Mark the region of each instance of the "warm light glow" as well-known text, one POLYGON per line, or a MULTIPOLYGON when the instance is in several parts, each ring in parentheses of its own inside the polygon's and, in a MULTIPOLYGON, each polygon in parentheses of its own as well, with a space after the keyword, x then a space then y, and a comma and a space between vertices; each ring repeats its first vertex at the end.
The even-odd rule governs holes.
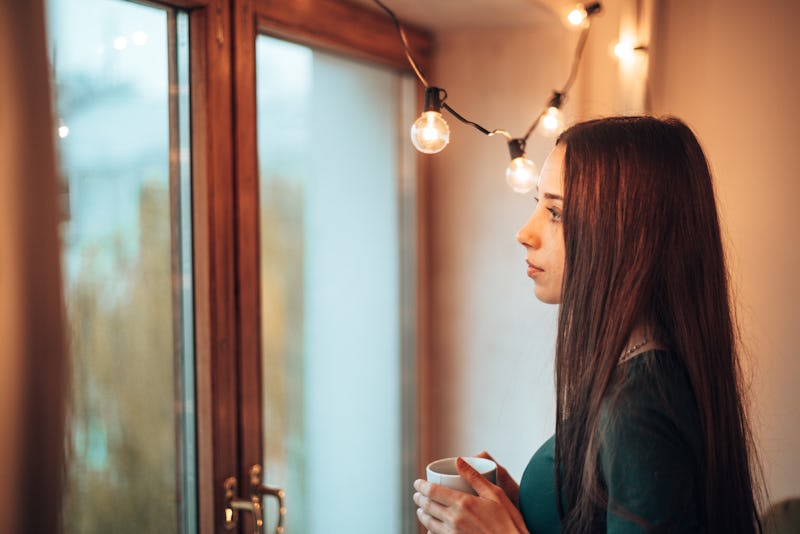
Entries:
POLYGON ((588 16, 587 12, 583 5, 579 4, 566 16, 570 24, 574 26, 578 26, 582 25, 588 16))
POLYGON ((137 31, 132 34, 132 41, 133 45, 138 46, 142 46, 146 44, 148 40, 148 37, 146 33, 142 31, 137 31))
POLYGON ((619 41, 614 47, 614 55, 619 59, 625 61, 630 61, 635 57, 635 53, 633 45, 631 43, 623 41, 619 41))
POLYGON ((414 146, 418 151, 428 154, 437 153, 444 149, 449 142, 449 127, 440 112, 432 111, 426 111, 415 121, 411 128, 411 139, 414 146))
POLYGON ((550 106, 542 118, 541 122, 543 133, 550 136, 557 135, 562 130, 564 125, 563 114, 559 108, 552 106, 550 106))
POLYGON ((508 184, 515 192, 523 194, 532 190, 536 185, 538 176, 538 172, 534 163, 523 156, 521 156, 513 159, 507 168, 506 173, 506 180, 508 184))
POLYGON ((128 44, 128 39, 123 36, 119 36, 114 39, 113 44, 114 49, 121 51, 127 48, 128 44))

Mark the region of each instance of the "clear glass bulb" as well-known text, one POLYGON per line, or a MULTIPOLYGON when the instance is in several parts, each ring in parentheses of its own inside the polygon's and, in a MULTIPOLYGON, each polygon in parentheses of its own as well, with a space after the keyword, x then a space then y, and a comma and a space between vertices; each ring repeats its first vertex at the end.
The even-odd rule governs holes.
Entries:
POLYGON ((575 8, 571 10, 567 16, 567 19, 572 26, 581 26, 587 18, 588 14, 585 8, 582 4, 577 4, 575 8))
POLYGON ((634 47, 628 42, 624 41, 620 41, 613 47, 614 54, 617 58, 623 61, 629 61, 633 59, 635 55, 634 47))
POLYGON ((422 113, 420 117, 413 124, 410 131, 412 143, 417 150, 423 153, 430 154, 437 153, 444 149, 449 142, 449 127, 440 112, 432 111, 427 111, 422 113))
POLYGON ((506 180, 508 184, 515 192, 523 194, 532 190, 536 185, 538 177, 538 172, 534 162, 522 156, 513 159, 507 168, 506 173, 506 180))
POLYGON ((563 114, 560 109, 554 106, 550 106, 547 110, 541 120, 542 129, 542 133, 547 136, 554 136, 559 134, 563 129, 564 123, 563 114))

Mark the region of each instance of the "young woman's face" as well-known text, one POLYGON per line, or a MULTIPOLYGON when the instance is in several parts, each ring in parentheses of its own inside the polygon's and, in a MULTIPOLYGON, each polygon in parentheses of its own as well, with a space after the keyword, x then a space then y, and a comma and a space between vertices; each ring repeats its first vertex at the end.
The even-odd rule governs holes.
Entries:
POLYGON ((561 303, 561 293, 565 256, 564 239, 561 218, 563 207, 563 177, 565 148, 563 144, 555 147, 546 160, 541 172, 535 196, 537 204, 530 218, 518 232, 517 239, 526 249, 527 275, 534 280, 534 293, 538 299, 545 303, 556 304, 561 303))

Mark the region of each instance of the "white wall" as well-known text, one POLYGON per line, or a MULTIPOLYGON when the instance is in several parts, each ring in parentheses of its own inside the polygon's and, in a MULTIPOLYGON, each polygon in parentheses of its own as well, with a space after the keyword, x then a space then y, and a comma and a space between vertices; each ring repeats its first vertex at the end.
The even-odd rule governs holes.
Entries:
MULTIPOLYGON (((709 155, 716 180, 744 338, 751 356, 747 369, 753 378, 753 414, 772 501, 800 492, 800 396, 795 385, 800 375, 800 350, 791 331, 800 325, 800 249, 796 235, 800 227, 800 149, 800 65, 795 56, 800 43, 795 25, 800 18, 800 3, 790 0, 767 0, 758 3, 709 0, 702 2, 657 2, 650 49, 651 76, 649 100, 654 113, 681 116, 695 129, 709 155)), ((523 269, 523 252, 513 236, 532 208, 532 199, 510 193, 502 177, 508 158, 503 141, 484 137, 451 119, 451 145, 432 160, 431 207, 432 374, 437 388, 433 393, 433 456, 473 453, 485 448, 519 477, 531 454, 554 430, 552 357, 555 331, 555 309, 536 302, 523 269)), ((490 128, 501 127, 521 135, 550 90, 563 83, 575 40, 554 20, 551 25, 515 30, 451 31, 439 33, 434 82, 448 88, 451 106, 490 128)), ((610 44, 629 28, 634 1, 607 1, 605 14, 596 21, 571 103, 583 118, 635 110, 642 104, 607 51, 610 44)), ((531 153, 539 166, 549 147, 543 139, 535 139, 531 153)))
MULTIPOLYGON (((533 451, 554 431, 553 354, 557 308, 539 303, 532 294, 532 282, 526 277, 523 248, 515 241, 515 234, 533 209, 532 195, 517 195, 506 185, 504 174, 510 158, 503 137, 489 138, 447 116, 451 129, 451 143, 444 152, 432 157, 430 228, 432 374, 435 388, 432 394, 433 456, 470 455, 486 449, 519 477, 533 451)), ((554 19, 550 25, 495 31, 453 31, 438 34, 433 83, 442 85, 450 92, 448 101, 457 111, 491 129, 502 128, 522 137, 553 90, 565 83, 575 35, 569 33, 554 19)), ((554 141, 534 137, 528 153, 540 165, 554 141)))

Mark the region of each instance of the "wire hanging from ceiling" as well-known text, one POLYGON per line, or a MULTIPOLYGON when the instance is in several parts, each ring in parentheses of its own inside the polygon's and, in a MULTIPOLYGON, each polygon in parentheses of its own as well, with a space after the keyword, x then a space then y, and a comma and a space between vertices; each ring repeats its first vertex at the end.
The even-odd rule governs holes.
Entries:
POLYGON ((448 95, 445 89, 431 85, 414 59, 404 28, 395 13, 380 0, 372 0, 389 15, 398 31, 405 56, 415 74, 425 89, 423 112, 411 127, 412 144, 421 152, 429 154, 437 153, 444 149, 449 142, 450 129, 441 113, 442 108, 462 123, 471 126, 483 134, 489 136, 502 135, 507 140, 511 161, 506 171, 506 179, 510 187, 516 192, 525 193, 531 190, 536 184, 538 172, 534 163, 524 155, 528 139, 540 124, 545 135, 556 135, 563 129, 564 121, 561 109, 577 76, 579 66, 591 27, 591 18, 602 10, 600 2, 578 4, 567 16, 569 23, 574 26, 582 28, 577 41, 568 78, 560 90, 555 90, 549 97, 545 105, 522 137, 514 137, 505 129, 489 129, 474 121, 468 119, 451 107, 446 101, 448 95))

